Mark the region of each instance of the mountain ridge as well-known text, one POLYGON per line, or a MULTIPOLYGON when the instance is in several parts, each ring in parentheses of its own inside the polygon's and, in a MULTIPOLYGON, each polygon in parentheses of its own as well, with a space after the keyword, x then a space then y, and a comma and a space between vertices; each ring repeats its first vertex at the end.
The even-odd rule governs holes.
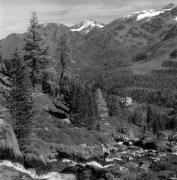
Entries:
MULTIPOLYGON (((50 23, 46 24, 42 29, 44 35, 48 46, 51 57, 55 57, 57 42, 63 34, 67 34, 70 40, 73 51, 73 63, 71 63, 71 67, 81 70, 81 69, 90 67, 94 65, 106 68, 110 66, 116 67, 124 65, 128 65, 132 68, 134 72, 139 72, 143 63, 153 62, 154 52, 157 47, 162 48, 157 44, 166 44, 165 57, 164 61, 168 61, 169 56, 168 56, 173 49, 166 46, 172 47, 171 42, 175 46, 172 41, 171 36, 176 40, 177 36, 173 30, 173 34, 171 29, 175 28, 177 21, 177 6, 170 4, 159 10, 146 10, 135 13, 127 17, 119 18, 106 25, 101 25, 92 19, 87 20, 73 26, 69 27, 62 24, 50 23), (144 53, 146 57, 145 59, 135 60, 140 53, 144 53), (85 22, 85 26, 83 26, 85 22)), ((23 45, 23 39, 25 34, 15 36, 14 33, 6 38, 0 41, 2 57, 9 58, 16 46, 21 48, 23 45)), ((154 68, 152 63, 147 72, 154 68)), ((161 69, 161 64, 159 64, 157 69, 161 69)), ((156 52, 161 51, 159 48, 156 52)))

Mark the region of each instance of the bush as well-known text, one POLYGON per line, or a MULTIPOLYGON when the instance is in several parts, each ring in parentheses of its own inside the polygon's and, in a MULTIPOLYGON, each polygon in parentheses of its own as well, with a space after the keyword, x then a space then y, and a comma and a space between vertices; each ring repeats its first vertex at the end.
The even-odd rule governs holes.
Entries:
POLYGON ((174 50, 169 54, 170 58, 177 58, 177 49, 174 50))
POLYGON ((141 53, 137 55, 134 57, 133 57, 132 61, 134 62, 138 62, 144 60, 148 59, 147 58, 147 54, 144 52, 142 53, 141 53))

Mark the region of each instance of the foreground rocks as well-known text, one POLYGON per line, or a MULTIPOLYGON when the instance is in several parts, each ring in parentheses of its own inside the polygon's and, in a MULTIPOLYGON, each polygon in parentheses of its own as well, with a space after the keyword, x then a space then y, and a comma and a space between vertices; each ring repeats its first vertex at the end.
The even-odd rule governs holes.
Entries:
POLYGON ((171 153, 165 152, 161 152, 157 150, 146 150, 133 146, 129 147, 122 145, 124 150, 120 150, 111 155, 109 158, 106 158, 105 163, 101 164, 94 161, 85 163, 78 162, 72 163, 72 166, 66 168, 61 172, 66 173, 72 173, 76 175, 78 180, 118 180, 116 179, 127 180, 165 180, 176 179, 177 175, 177 169, 176 165, 177 159, 177 155, 171 153))
POLYGON ((10 159, 16 161, 22 161, 22 155, 19 149, 18 141, 17 140, 14 132, 12 128, 5 120, 1 119, 0 120, 0 159, 10 159))
MULTIPOLYGON (((141 128, 145 124, 138 124, 144 116, 140 116, 140 120, 136 121, 137 125, 133 125, 117 117, 107 117, 107 109, 103 103, 103 117, 104 121, 103 122, 101 132, 94 129, 90 130, 83 127, 76 127, 69 123, 65 123, 61 117, 66 118, 68 110, 66 106, 58 102, 51 101, 49 97, 43 94, 38 94, 35 98, 36 109, 38 107, 38 113, 34 118, 34 127, 32 131, 32 135, 29 141, 28 151, 24 156, 24 163, 26 168, 32 168, 36 170, 38 174, 45 174, 49 172, 53 172, 69 174, 75 174, 77 179, 86 180, 115 180, 119 179, 132 180, 140 179, 138 180, 148 179, 157 180, 161 177, 168 179, 175 177, 176 173, 175 169, 176 167, 175 162, 176 154, 176 143, 175 134, 173 134, 173 142, 169 142, 169 137, 167 137, 163 133, 159 134, 160 141, 157 137, 141 128), (102 143, 111 153, 106 157, 105 157, 101 147, 102 143), (164 162, 168 162, 167 167, 164 162), (52 108, 52 114, 50 108, 52 108), (169 157, 166 159, 163 157, 169 157), (172 161, 172 167, 170 164, 172 161)), ((11 127, 6 122, 2 121, 0 124, 2 128, 2 134, 5 131, 7 135, 2 135, 3 142, 0 140, 1 147, 9 147, 12 151, 13 157, 21 157, 17 141, 11 127)), ((13 173, 13 169, 8 170, 13 173)), ((7 169, 3 169, 4 173, 7 169)))

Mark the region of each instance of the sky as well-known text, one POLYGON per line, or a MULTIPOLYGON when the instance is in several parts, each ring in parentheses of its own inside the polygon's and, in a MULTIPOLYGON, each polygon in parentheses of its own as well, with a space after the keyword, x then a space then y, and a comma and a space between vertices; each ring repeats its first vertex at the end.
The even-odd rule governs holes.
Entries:
POLYGON ((47 22, 61 23, 66 25, 71 26, 80 22, 85 19, 94 19, 100 22, 108 23, 122 16, 128 15, 134 12, 139 10, 150 9, 159 9, 168 4, 169 3, 173 3, 177 5, 177 0, 0 0, 0 39, 4 38, 8 35, 12 33, 21 33, 25 32, 28 27, 31 14, 31 12, 36 11, 39 17, 40 23, 49 23, 47 22))

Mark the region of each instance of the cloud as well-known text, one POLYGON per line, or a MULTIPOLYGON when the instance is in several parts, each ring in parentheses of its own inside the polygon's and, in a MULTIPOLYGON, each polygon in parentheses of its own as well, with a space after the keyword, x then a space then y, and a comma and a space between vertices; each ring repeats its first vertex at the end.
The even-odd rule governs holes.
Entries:
POLYGON ((33 11, 37 11, 39 15, 39 18, 42 23, 52 22, 61 23, 68 25, 72 25, 81 21, 88 18, 93 18, 104 23, 108 23, 121 16, 127 15, 132 13, 132 12, 144 9, 153 9, 160 8, 167 4, 171 2, 175 2, 177 0, 162 0, 158 1, 152 0, 0 0, 0 38, 4 37, 13 32, 20 33, 24 32, 27 29, 30 17, 30 13, 33 11))

